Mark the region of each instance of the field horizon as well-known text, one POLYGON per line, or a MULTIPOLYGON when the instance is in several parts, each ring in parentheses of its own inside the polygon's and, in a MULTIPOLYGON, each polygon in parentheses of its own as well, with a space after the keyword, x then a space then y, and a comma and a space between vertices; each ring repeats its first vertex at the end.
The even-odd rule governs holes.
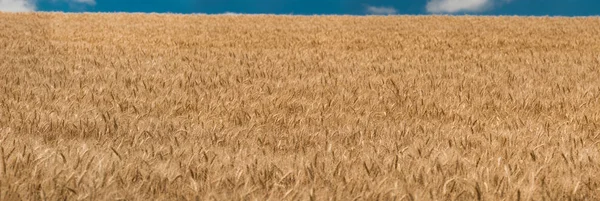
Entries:
POLYGON ((600 196, 600 57, 600 17, 444 16, 332 16, 239 15, 7 13, 0 13, 0 200, 409 200, 599 200, 600 196))

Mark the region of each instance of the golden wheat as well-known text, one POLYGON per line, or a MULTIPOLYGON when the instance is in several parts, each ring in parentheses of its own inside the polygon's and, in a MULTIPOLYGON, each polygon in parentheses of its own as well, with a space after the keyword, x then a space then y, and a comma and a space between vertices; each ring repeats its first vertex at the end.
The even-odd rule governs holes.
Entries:
POLYGON ((53 200, 146 200, 491 200, 600 200, 600 18, 497 17, 370 17, 214 16, 127 14, 66 14, 54 13, 0 14, 0 200, 53 200))

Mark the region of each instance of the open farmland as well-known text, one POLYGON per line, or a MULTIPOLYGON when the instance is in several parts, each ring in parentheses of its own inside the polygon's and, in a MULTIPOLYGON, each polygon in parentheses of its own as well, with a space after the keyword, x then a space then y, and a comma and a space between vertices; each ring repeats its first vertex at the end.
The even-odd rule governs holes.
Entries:
POLYGON ((0 14, 0 199, 51 200, 63 199, 132 200, 157 199, 248 200, 600 200, 600 54, 600 18, 448 17, 348 17, 234 16, 36 13, 32 14, 0 14))

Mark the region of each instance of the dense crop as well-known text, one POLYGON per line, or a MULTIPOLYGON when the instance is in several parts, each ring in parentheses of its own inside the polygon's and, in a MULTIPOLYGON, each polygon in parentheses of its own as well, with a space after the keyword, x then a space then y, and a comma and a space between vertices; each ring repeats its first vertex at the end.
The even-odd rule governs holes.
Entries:
POLYGON ((336 200, 533 200, 600 199, 600 26, 599 18, 452 17, 372 17, 210 16, 121 14, 37 14, 0 14, 0 199, 65 199, 136 200, 149 199, 336 200))

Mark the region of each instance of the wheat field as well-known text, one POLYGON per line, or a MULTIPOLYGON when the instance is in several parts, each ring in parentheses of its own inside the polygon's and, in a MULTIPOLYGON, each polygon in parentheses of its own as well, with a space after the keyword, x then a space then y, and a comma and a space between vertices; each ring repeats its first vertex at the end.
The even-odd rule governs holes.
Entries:
POLYGON ((2 13, 0 19, 0 200, 599 200, 600 193, 600 18, 432 16, 351 17, 347 16, 238 16, 127 14, 2 13))

